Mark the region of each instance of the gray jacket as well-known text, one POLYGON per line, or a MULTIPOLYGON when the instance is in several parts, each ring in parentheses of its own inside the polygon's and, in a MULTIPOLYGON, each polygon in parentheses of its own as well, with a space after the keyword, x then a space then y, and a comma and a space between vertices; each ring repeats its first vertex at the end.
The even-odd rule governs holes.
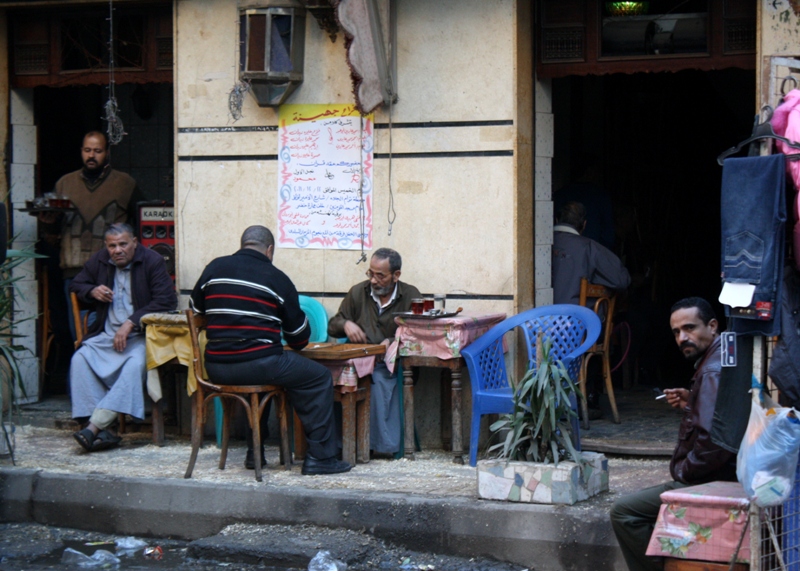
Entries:
POLYGON ((552 274, 553 298, 555 304, 579 304, 580 281, 584 276, 592 283, 603 285, 615 290, 624 290, 630 285, 630 275, 618 257, 612 252, 595 241, 580 235, 572 227, 565 225, 555 225, 554 242, 552 252, 552 274))

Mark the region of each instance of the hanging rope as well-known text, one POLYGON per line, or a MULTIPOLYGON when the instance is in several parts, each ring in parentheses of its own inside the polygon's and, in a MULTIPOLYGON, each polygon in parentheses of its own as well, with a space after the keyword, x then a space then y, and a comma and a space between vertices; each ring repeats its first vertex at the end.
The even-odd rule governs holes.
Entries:
POLYGON ((364 163, 363 156, 363 144, 364 122, 364 117, 359 115, 360 126, 359 137, 360 166, 359 187, 359 214, 361 245, 361 255, 356 264, 367 261, 367 257, 365 251, 365 210, 363 192, 364 163))
POLYGON ((392 122, 394 94, 390 94, 389 111, 389 164, 388 168, 389 186, 389 204, 387 213, 388 229, 388 236, 392 236, 392 231, 393 225, 396 219, 396 213, 394 203, 392 180, 393 180, 392 173, 393 158, 392 133, 393 133, 392 122))
POLYGON ((109 59, 109 99, 104 106, 107 127, 108 143, 111 145, 116 145, 121 142, 124 135, 125 135, 123 123, 118 114, 118 106, 115 94, 115 83, 114 70, 115 66, 114 57, 114 39, 113 16, 113 0, 109 0, 109 39, 108 43, 109 59))

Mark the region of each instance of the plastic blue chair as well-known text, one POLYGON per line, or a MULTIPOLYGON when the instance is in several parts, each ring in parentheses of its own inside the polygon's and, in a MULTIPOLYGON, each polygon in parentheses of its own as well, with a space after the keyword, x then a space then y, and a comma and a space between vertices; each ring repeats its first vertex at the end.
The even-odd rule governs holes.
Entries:
MULTIPOLYGON (((601 322, 593 311, 577 305, 562 304, 535 308, 511 317, 496 325, 461 351, 469 372, 472 389, 472 414, 470 444, 470 465, 474 467, 477 461, 477 451, 481 416, 488 414, 510 413, 513 409, 513 390, 509 382, 504 358, 502 341, 504 334, 518 327, 522 327, 528 353, 528 367, 536 369, 536 343, 539 332, 553 341, 551 356, 562 361, 571 378, 577 382, 581 364, 581 357, 596 341, 601 331, 601 322)), ((580 435, 576 417, 573 421, 574 434, 580 435)), ((573 397, 572 408, 577 411, 577 402, 573 397)), ((579 437, 575 447, 580 450, 579 437)))
MULTIPOLYGON (((299 304, 301 308, 305 313, 311 327, 311 334, 309 342, 314 343, 326 342, 328 338, 327 330, 328 324, 328 318, 327 313, 324 307, 319 301, 307 296, 299 295, 299 304)), ((223 416, 222 405, 219 399, 214 399, 215 422, 218 448, 222 447, 222 428, 223 416)))

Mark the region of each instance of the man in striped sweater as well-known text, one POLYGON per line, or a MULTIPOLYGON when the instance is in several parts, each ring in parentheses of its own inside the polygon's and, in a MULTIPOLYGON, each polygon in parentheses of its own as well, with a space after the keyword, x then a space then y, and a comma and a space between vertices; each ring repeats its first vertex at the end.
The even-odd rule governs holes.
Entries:
POLYGON ((297 290, 289 277, 273 265, 274 239, 270 230, 262 226, 251 226, 245 230, 241 238, 241 249, 234 254, 215 259, 205 268, 192 293, 191 305, 194 312, 206 315, 208 341, 205 352, 205 366, 210 378, 218 383, 236 385, 252 385, 267 384, 284 387, 295 410, 302 422, 308 443, 308 452, 301 471, 305 475, 342 473, 351 470, 351 464, 336 459, 338 448, 333 422, 333 385, 330 372, 323 366, 292 351, 284 351, 281 341, 281 330, 288 345, 298 351, 307 345, 311 332, 308 320, 299 305, 297 290))

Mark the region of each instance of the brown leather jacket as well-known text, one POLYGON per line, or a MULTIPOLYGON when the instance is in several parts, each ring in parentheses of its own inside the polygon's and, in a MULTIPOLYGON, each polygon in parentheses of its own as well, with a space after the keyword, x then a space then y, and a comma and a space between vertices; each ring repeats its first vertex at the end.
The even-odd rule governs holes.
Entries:
POLYGON ((711 429, 721 372, 720 345, 719 335, 700 359, 693 377, 688 403, 684 410, 684 415, 680 425, 678 442, 673 454, 669 469, 674 480, 691 485, 699 484, 717 480, 736 481, 736 455, 714 444, 711 439, 711 429))

